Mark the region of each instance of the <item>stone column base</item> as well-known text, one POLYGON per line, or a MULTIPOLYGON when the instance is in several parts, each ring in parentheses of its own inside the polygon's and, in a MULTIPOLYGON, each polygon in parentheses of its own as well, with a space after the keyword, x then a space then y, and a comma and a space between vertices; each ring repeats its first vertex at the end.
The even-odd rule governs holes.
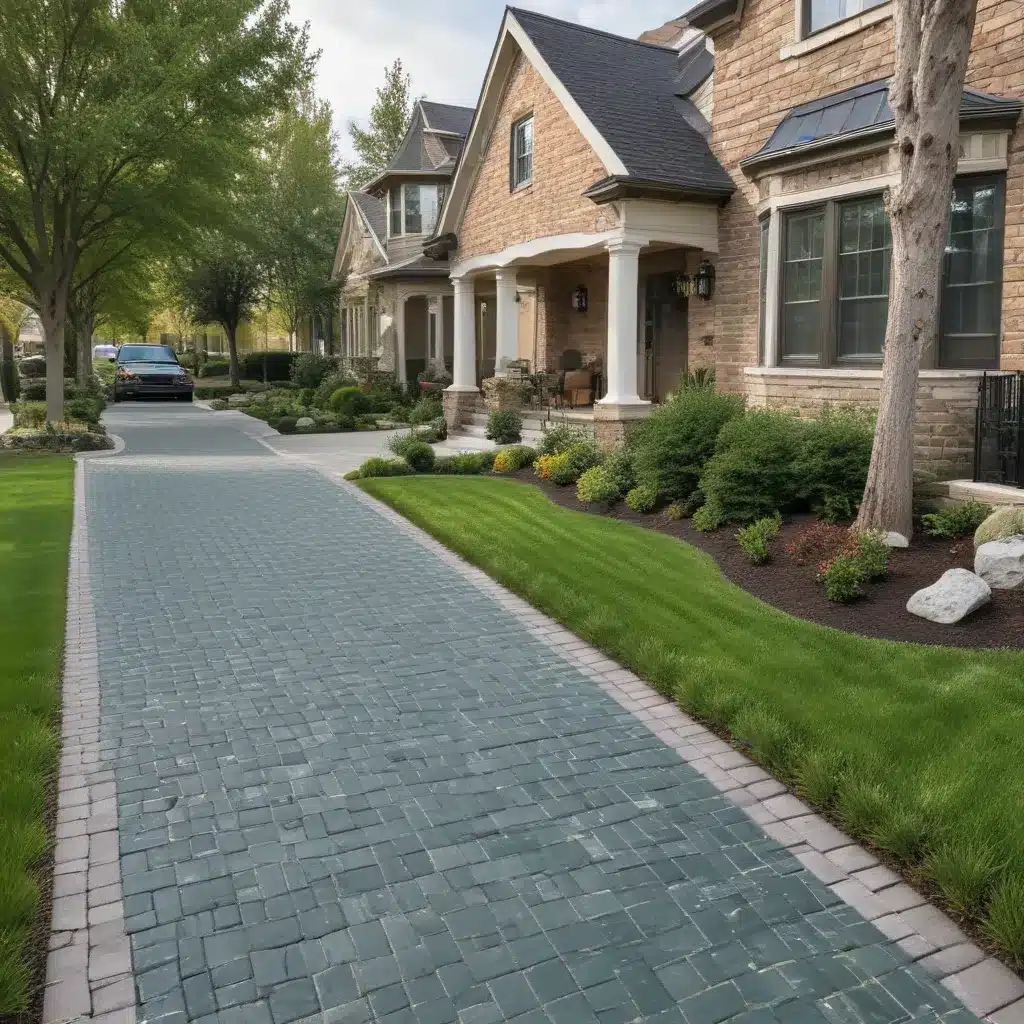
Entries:
POLYGON ((448 388, 443 393, 443 405, 446 422, 449 431, 454 431, 458 429, 469 415, 477 410, 481 401, 479 391, 475 388, 467 391, 455 390, 448 388))
POLYGON ((608 450, 616 448, 624 444, 631 429, 650 415, 652 408, 651 403, 631 404, 607 404, 599 402, 594 404, 594 430, 595 438, 601 448, 608 450))

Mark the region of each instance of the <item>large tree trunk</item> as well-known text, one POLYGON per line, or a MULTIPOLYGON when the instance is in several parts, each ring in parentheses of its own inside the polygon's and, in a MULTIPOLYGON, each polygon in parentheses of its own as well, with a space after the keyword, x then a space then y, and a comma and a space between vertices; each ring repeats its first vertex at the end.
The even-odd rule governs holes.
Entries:
POLYGON ((237 332, 237 325, 226 328, 229 350, 229 366, 230 382, 233 387, 237 388, 240 383, 239 367, 236 338, 237 332))
POLYGON ((895 141, 900 157, 901 180, 886 196, 892 231, 890 294, 878 421, 865 492, 856 525, 862 529, 876 528, 910 537, 912 532, 914 428, 918 376, 923 350, 936 351, 941 274, 947 238, 952 184, 958 158, 959 110, 978 0, 896 0, 894 7, 895 69, 888 96, 896 124, 895 141))
POLYGON ((76 331, 77 337, 76 341, 77 347, 77 371, 76 375, 77 383, 83 387, 88 386, 93 377, 92 342, 94 330, 92 317, 85 317, 83 323, 79 324, 76 331))
POLYGON ((48 422, 62 422, 64 417, 64 340, 66 309, 66 290, 62 296, 57 288, 43 298, 39 315, 43 330, 46 365, 46 417, 48 422))

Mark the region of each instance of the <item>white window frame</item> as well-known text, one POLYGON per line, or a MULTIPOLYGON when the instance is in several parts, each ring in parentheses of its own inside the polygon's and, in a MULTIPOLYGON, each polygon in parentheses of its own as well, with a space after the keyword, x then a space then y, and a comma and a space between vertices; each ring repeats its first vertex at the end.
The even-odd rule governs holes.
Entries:
MULTIPOLYGON (((405 183, 389 188, 387 192, 387 215, 388 237, 391 238, 421 236, 432 234, 440 220, 440 215, 445 196, 443 183, 416 182, 414 183, 405 183), (437 189, 437 215, 434 224, 429 231, 422 231, 411 233, 406 230, 406 189, 414 188, 419 189, 424 187, 437 189), (401 207, 401 231, 397 234, 392 231, 392 196, 395 188, 399 189, 402 198, 401 207)), ((423 212, 421 203, 421 229, 423 222, 423 212)))
POLYGON ((534 116, 532 113, 515 121, 512 126, 512 134, 510 152, 510 186, 512 191, 528 187, 533 183, 535 139, 534 129, 535 127, 534 116), (521 130, 530 125, 530 146, 529 153, 521 152, 519 146, 521 130), (519 163, 528 155, 529 157, 529 176, 519 179, 519 163))

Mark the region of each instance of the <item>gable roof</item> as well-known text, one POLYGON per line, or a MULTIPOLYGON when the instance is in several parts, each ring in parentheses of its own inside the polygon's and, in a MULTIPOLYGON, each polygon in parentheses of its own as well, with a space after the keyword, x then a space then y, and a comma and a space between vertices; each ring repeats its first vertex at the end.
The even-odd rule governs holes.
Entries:
POLYGON ((378 188, 391 176, 406 176, 417 173, 448 176, 452 173, 458 153, 473 116, 473 109, 419 99, 414 106, 407 132, 389 166, 365 186, 366 191, 378 188), (432 157, 427 142, 427 137, 433 137, 437 142, 432 151, 444 154, 440 162, 432 157))
POLYGON ((358 211, 362 219, 373 235, 379 247, 383 248, 387 233, 387 216, 385 204, 378 198, 365 192, 349 192, 350 199, 358 211))
MULTIPOLYGON (((759 167, 797 155, 863 139, 882 138, 893 132, 895 127, 894 117, 888 101, 888 79, 880 79, 822 97, 794 108, 789 111, 761 149, 740 162, 744 170, 759 167)), ((965 125, 981 122, 1015 124, 1024 105, 1020 100, 996 96, 965 86, 960 107, 960 124, 965 125)))
POLYGON ((509 12, 521 26, 538 53, 624 167, 624 171, 607 167, 612 176, 659 183, 713 196, 727 196, 734 191, 734 183, 711 152, 706 140, 692 125, 686 101, 677 84, 681 56, 670 47, 630 39, 512 7, 509 12))

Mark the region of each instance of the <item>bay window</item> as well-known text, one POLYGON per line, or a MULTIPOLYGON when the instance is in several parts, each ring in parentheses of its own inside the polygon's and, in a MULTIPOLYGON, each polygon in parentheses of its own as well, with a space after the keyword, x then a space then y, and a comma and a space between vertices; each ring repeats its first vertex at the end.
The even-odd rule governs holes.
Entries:
POLYGON ((390 190, 388 198, 389 214, 389 233, 391 237, 406 235, 432 234, 436 226, 441 205, 443 201, 443 186, 434 184, 406 184, 393 186, 390 190))
MULTIPOLYGON (((892 241, 889 221, 881 194, 831 201, 811 207, 782 212, 779 318, 779 361, 783 366, 880 365, 887 322, 892 241)), ((985 368, 998 367, 1003 246, 1003 178, 957 178, 952 195, 949 235, 943 270, 937 366, 953 368, 985 368)), ((762 223, 762 262, 768 259, 762 223)))

